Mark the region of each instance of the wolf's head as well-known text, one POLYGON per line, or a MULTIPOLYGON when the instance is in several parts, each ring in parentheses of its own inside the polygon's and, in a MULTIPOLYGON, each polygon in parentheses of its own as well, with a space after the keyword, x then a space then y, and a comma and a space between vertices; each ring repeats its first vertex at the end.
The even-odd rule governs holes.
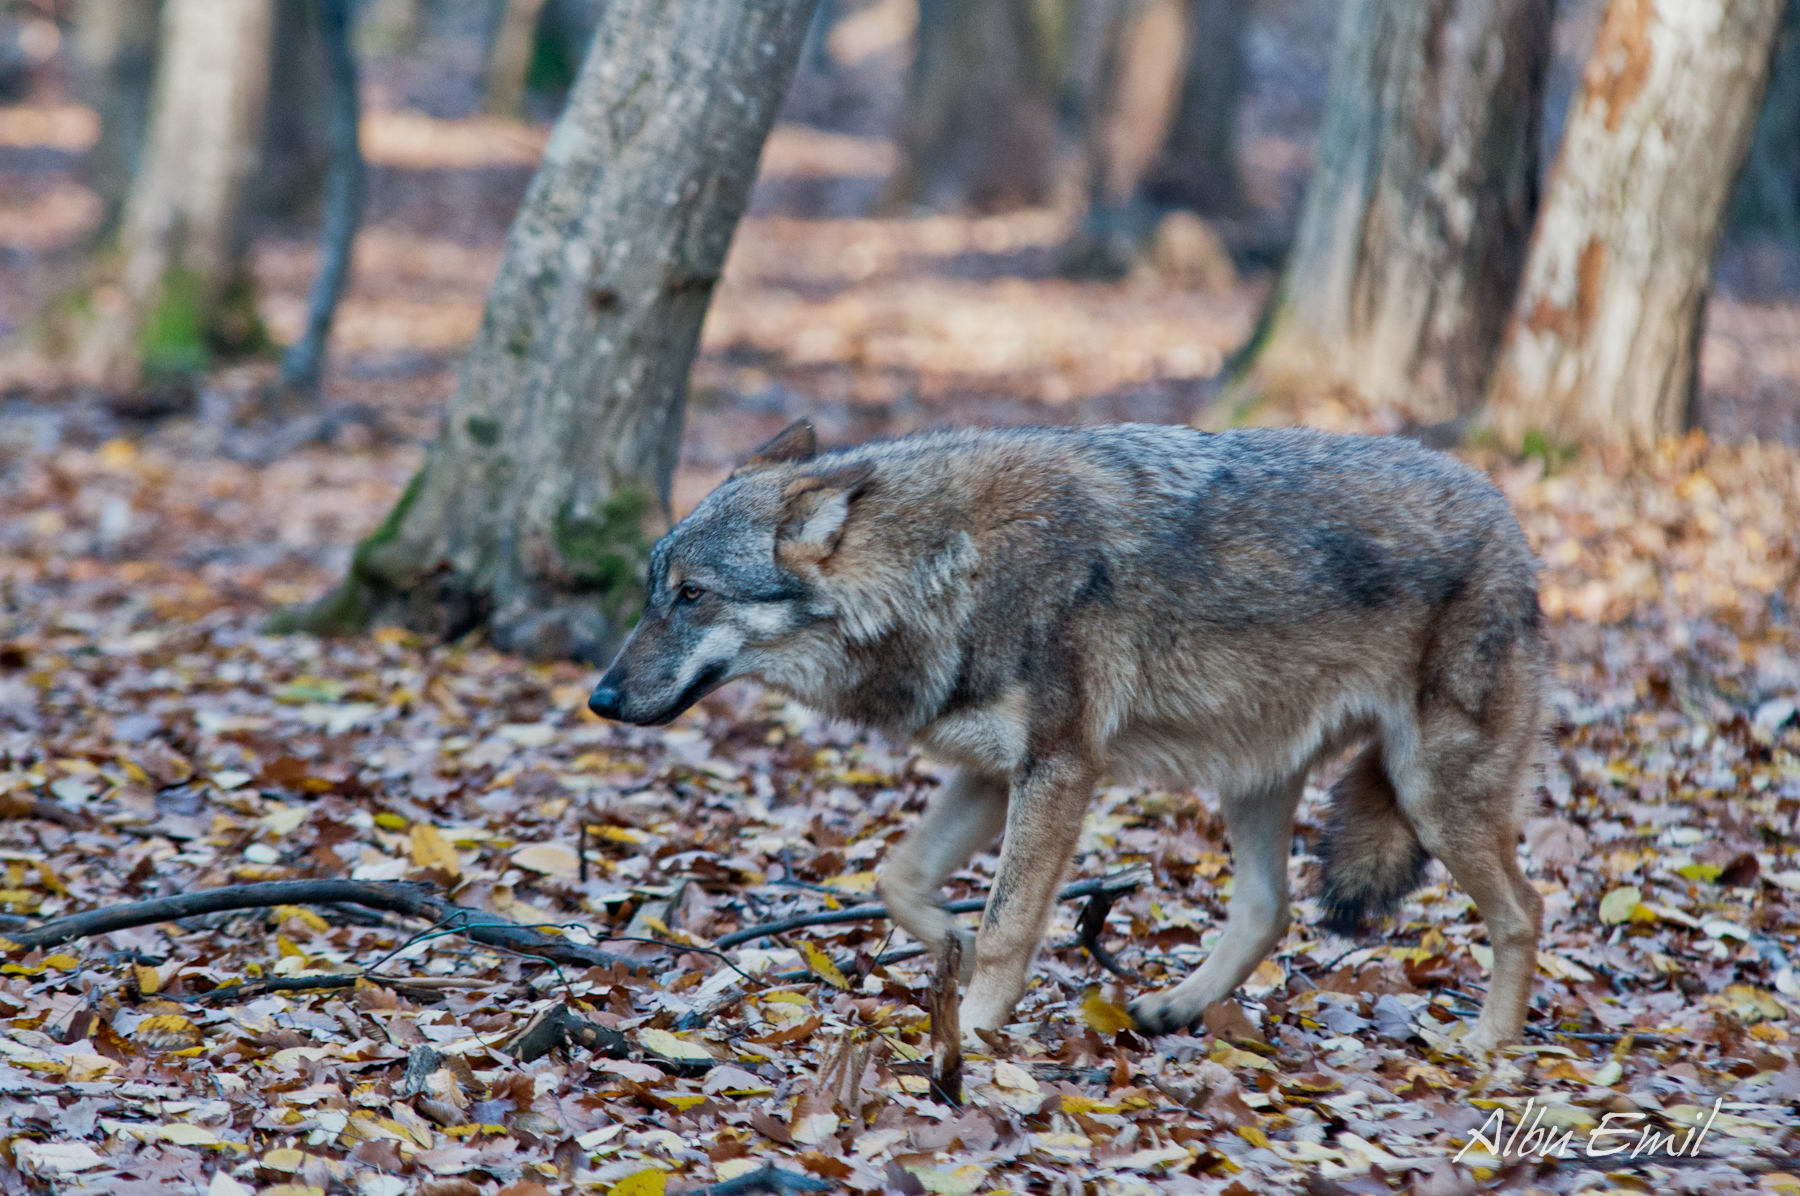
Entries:
POLYGON ((601 717, 642 725, 667 724, 709 692, 735 677, 757 674, 778 656, 792 658, 795 642, 831 619, 831 607, 816 587, 819 566, 837 549, 853 501, 871 484, 875 466, 867 461, 805 469, 818 452, 812 424, 802 419, 769 442, 654 546, 650 555, 643 615, 594 691, 588 706, 601 717))

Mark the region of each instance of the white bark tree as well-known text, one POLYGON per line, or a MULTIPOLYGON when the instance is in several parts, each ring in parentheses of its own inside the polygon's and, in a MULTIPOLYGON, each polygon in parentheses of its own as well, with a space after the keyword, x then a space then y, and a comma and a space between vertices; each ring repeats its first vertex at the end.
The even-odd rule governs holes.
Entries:
POLYGON ((1786 0, 1612 0, 1570 113, 1491 391, 1488 418, 1505 443, 1517 448, 1535 433, 1549 442, 1611 441, 1646 448, 1692 424, 1697 355, 1705 299, 1727 203, 1747 149, 1769 72, 1772 43, 1786 0))
POLYGON ((1212 419, 1243 418, 1261 402, 1302 392, 1347 391, 1363 404, 1401 408, 1421 424, 1445 421, 1479 405, 1525 254, 1537 197, 1537 153, 1543 79, 1549 56, 1552 0, 1346 0, 1340 11, 1323 128, 1294 246, 1253 348, 1212 419))
POLYGON ((479 332, 427 462, 381 528, 359 546, 345 582, 301 619, 312 629, 333 632, 391 620, 437 635, 453 635, 485 621, 494 643, 526 654, 604 659, 635 615, 646 548, 668 521, 669 486, 678 451, 688 373, 709 300, 748 197, 762 147, 795 69, 815 0, 611 0, 508 239, 479 332))
POLYGON ((233 304, 238 263, 237 222, 245 185, 256 164, 269 78, 273 8, 271 0, 165 0, 160 48, 145 147, 121 221, 117 281, 93 291, 93 322, 79 351, 79 364, 87 375, 114 383, 133 384, 145 373, 192 370, 204 365, 209 341, 249 336, 255 313, 244 303, 233 304))

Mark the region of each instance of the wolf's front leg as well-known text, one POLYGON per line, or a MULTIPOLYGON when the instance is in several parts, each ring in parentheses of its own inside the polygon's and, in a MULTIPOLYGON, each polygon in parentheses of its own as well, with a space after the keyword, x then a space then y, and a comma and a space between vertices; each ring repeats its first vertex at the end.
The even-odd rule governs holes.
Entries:
POLYGON ((973 972, 959 1014, 965 1036, 976 1030, 998 1030, 1010 1020, 1015 1006, 1025 990, 1030 962, 1045 932, 1063 876, 1068 868, 1099 771, 1094 761, 1068 755, 1038 761, 1012 786, 1000 863, 975 943, 973 972))
POLYGON ((1005 779, 960 768, 930 802, 928 809, 888 858, 880 874, 879 889, 893 921, 939 956, 946 936, 953 933, 963 935, 963 980, 973 971, 975 952, 967 934, 956 929, 941 903, 940 890, 947 877, 965 865, 973 853, 989 845, 1005 826, 1008 790, 1005 779))

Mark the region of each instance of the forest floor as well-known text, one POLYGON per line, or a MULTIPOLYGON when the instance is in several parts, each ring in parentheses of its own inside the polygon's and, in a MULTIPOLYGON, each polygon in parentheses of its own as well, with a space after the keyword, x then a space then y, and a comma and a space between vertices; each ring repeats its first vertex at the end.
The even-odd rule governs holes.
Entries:
MULTIPOLYGON (((389 113, 370 120, 373 206, 334 343, 325 418, 263 419, 254 400, 268 363, 217 370, 188 410, 160 413, 71 386, 23 335, 0 364, 0 884, 14 934, 38 919, 253 880, 425 878, 468 906, 628 955, 634 966, 559 968, 412 920, 292 906, 164 923, 6 956, 0 967, 0 1188, 15 1190, 468 1196, 584 1190, 645 1196, 737 1179, 764 1163, 843 1188, 911 1192, 1461 1192, 1486 1188, 1800 1192, 1800 858, 1800 667, 1793 609, 1800 600, 1800 308, 1789 298, 1716 300, 1704 344, 1709 426, 1648 462, 1474 458, 1507 494, 1544 562, 1543 601, 1557 657, 1551 742, 1522 852, 1548 912, 1529 1037, 1489 1065, 1459 1049, 1490 964, 1482 923, 1439 869, 1390 924, 1355 942, 1322 934, 1311 884, 1322 791, 1308 789, 1295 857, 1297 922, 1250 985, 1192 1035, 1142 1040, 1118 1021, 1122 1001, 1192 970, 1222 925, 1232 869, 1214 796, 1109 783, 1094 801, 1071 879, 1145 866, 1150 879, 1113 905, 1100 940, 1135 978, 1109 976, 1076 941, 1077 904, 1062 905, 1005 1048, 966 1062, 962 1107, 941 1103, 915 1064, 928 1050, 929 967, 885 921, 819 925, 717 953, 713 942, 748 925, 862 901, 884 856, 943 775, 936 763, 737 685, 660 731, 602 725, 582 705, 595 673, 387 631, 339 642, 260 633, 271 611, 322 594, 419 465, 544 134, 526 126, 389 113), (577 1047, 521 1063, 513 1039, 538 1013, 564 1003, 622 1039, 619 1059, 577 1047), (1532 1143, 1500 1138, 1543 1109, 1532 1143)), ((1053 277, 1056 216, 819 218, 877 187, 892 150, 880 140, 781 127, 706 330, 675 499, 685 510, 757 442, 802 414, 835 443, 944 424, 1190 419, 1221 361, 1250 331, 1267 276, 1214 296, 1170 289, 1154 277, 1081 285, 1053 277)), ((75 273, 95 204, 73 175, 90 129, 69 109, 0 109, 0 331, 22 332, 75 273)), ((295 334, 313 255, 303 237, 269 233, 254 248, 266 317, 279 340, 295 334)), ((1295 414, 1325 427, 1393 432, 1402 418, 1320 397, 1295 414)), ((982 894, 997 862, 989 853, 952 881, 951 897, 982 894)))

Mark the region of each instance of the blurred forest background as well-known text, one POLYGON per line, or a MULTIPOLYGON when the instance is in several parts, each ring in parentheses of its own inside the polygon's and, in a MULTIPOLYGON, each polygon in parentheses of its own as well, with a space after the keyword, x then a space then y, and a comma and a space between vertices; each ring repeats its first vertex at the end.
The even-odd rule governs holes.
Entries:
MULTIPOLYGON (((649 480, 647 535, 687 508, 767 433, 804 414, 837 443, 946 424, 1142 419, 1167 422, 1302 419, 1327 426, 1465 439, 1491 377, 1533 218, 1585 71, 1604 65, 1602 0, 1476 6, 1424 25, 1330 3, 1143 0, 826 0, 813 15, 700 343, 684 414, 677 385, 638 402, 676 410, 669 431, 635 439, 607 471, 649 480), (1280 286, 1323 138, 1344 148, 1317 183, 1320 210, 1351 195, 1348 232, 1316 215, 1280 286), (1376 58, 1347 57, 1337 126, 1326 112, 1335 36, 1363 38, 1376 58), (1434 36, 1452 60, 1424 79, 1419 55, 1434 36)), ((603 10, 598 0, 291 0, 243 6, 120 0, 10 0, 0 18, 0 429, 30 454, 150 434, 174 453, 356 480, 356 485, 300 485, 281 516, 280 542, 205 554, 256 561, 275 601, 291 601, 341 572, 438 429, 512 224, 603 10), (169 131, 157 142, 150 103, 158 63, 190 87, 168 89, 169 131)), ((1523 412, 1511 443, 1651 442, 1691 426, 1723 439, 1800 444, 1795 292, 1800 286, 1800 30, 1792 11, 1748 35, 1771 72, 1765 94, 1720 98, 1718 120, 1689 138, 1747 150, 1742 161, 1685 160, 1677 174, 1736 177, 1720 219, 1669 232, 1693 257, 1669 328, 1641 312, 1640 372, 1616 385, 1646 410, 1637 417, 1599 396, 1598 424, 1523 412)), ((108 506, 107 551, 180 531, 108 506)), ((1643 227, 1644 211, 1691 202, 1648 186, 1614 231, 1643 227)), ((563 497, 601 530, 617 476, 593 494, 563 497)), ((1494 384, 1549 393, 1510 358, 1494 384)), ((565 654, 586 637, 551 634, 537 650, 565 654)), ((1629 295, 1659 290, 1642 272, 1616 284, 1629 295)), ((1645 255, 1679 256, 1651 236, 1645 255)))

